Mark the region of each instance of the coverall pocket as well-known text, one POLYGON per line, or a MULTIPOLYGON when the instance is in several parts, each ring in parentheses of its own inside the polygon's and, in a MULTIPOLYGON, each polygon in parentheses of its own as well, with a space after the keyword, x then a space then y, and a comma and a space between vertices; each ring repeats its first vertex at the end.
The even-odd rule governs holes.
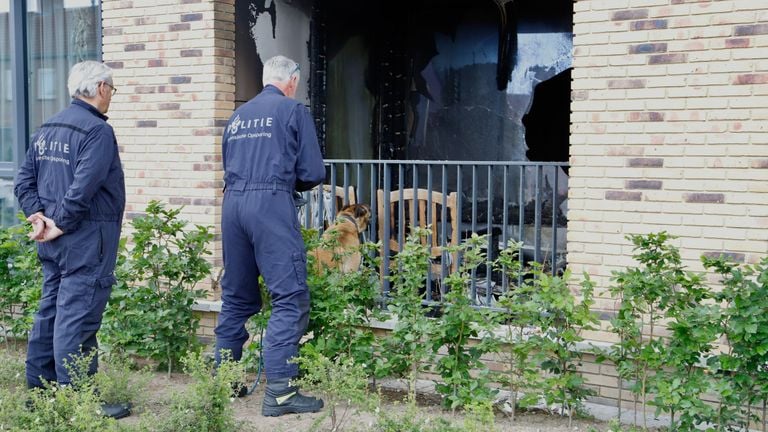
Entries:
POLYGON ((69 239, 65 252, 65 267, 62 273, 69 274, 77 273, 86 276, 92 275, 98 277, 97 270, 100 265, 102 258, 103 239, 99 227, 95 224, 79 231, 69 239))
POLYGON ((108 289, 112 287, 116 284, 117 281, 115 276, 114 275, 111 275, 103 277, 97 279, 98 286, 103 289, 108 289))
POLYGON ((292 253, 292 260, 294 268, 296 274, 297 282, 300 286, 305 287, 306 285, 307 275, 306 256, 301 253, 292 253))

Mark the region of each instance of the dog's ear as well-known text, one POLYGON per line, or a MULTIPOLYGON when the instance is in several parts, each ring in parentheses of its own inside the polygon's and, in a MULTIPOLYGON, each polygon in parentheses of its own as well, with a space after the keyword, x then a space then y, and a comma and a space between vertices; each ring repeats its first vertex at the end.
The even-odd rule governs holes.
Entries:
POLYGON ((359 205, 355 205, 355 212, 354 214, 356 218, 358 218, 370 215, 370 209, 367 205, 363 204, 357 204, 359 205))

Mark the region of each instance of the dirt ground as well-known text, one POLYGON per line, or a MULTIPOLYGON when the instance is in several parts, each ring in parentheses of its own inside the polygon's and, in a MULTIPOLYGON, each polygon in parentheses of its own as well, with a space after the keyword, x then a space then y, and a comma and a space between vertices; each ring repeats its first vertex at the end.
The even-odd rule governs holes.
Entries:
MULTIPOLYGON (((243 422, 243 430, 262 432, 294 432, 309 431, 315 421, 323 417, 323 412, 314 414, 288 415, 274 418, 261 416, 261 404, 263 396, 263 385, 259 384, 252 395, 233 401, 236 418, 243 422)), ((496 432, 561 432, 588 431, 591 427, 599 431, 608 431, 608 424, 602 421, 586 419, 574 419, 572 425, 568 428, 568 419, 540 412, 519 413, 514 423, 505 414, 497 414, 495 424, 496 432)), ((172 374, 170 378, 163 374, 157 374, 150 383, 147 392, 147 402, 145 409, 151 412, 157 412, 163 409, 157 401, 167 400, 172 392, 183 392, 191 382, 190 377, 182 374, 172 374)), ((424 417, 433 418, 443 417, 458 425, 463 424, 463 417, 443 410, 435 400, 423 398, 427 400, 419 400, 419 411, 424 417)), ((355 413, 350 409, 343 430, 365 431, 372 429, 371 425, 375 423, 375 415, 368 413, 355 413)), ((387 391, 381 409, 391 414, 405 412, 403 404, 396 402, 400 395, 397 391, 387 391)), ((132 423, 137 422, 141 413, 136 413, 120 422, 132 423)), ((327 417, 319 430, 329 430, 331 423, 327 417)))

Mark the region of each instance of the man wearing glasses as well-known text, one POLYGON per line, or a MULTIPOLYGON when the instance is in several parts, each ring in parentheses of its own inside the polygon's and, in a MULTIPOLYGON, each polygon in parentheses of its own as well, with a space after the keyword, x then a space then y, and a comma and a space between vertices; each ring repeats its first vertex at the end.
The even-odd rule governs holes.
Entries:
MULTIPOLYGON (((115 136, 106 116, 115 89, 110 68, 99 62, 85 61, 74 65, 70 71, 68 87, 72 100, 70 106, 49 119, 32 137, 26 158, 16 177, 15 194, 33 230, 29 237, 38 242, 38 253, 44 278, 40 303, 29 338, 26 365, 26 377, 29 388, 42 388, 44 380, 69 386, 71 378, 67 365, 79 356, 94 353, 98 348, 96 334, 101 324, 103 312, 115 282, 114 271, 125 201, 124 177, 115 136)), ((130 406, 126 404, 102 405, 105 415, 119 419, 130 414, 130 406)), ((92 374, 97 371, 98 363, 95 354, 88 372, 92 374)))
MULTIPOLYGON (((282 56, 276 56, 266 61, 263 70, 263 89, 261 93, 237 109, 232 115, 224 132, 222 144, 225 188, 221 221, 224 265, 222 282, 222 306, 216 329, 216 361, 221 362, 223 351, 229 352, 233 360, 241 360, 243 345, 249 338, 245 325, 249 318, 260 311, 262 305, 258 277, 262 275, 271 297, 271 314, 264 341, 264 360, 267 382, 261 413, 268 416, 319 411, 323 406, 322 399, 301 395, 289 381, 298 374, 297 365, 289 360, 297 355, 299 341, 307 328, 310 300, 306 279, 306 253, 294 204, 293 192, 308 190, 325 180, 325 170, 313 122, 307 108, 294 99, 300 77, 299 65, 294 61, 282 56)), ((238 396, 246 396, 245 388, 240 388, 238 396)))

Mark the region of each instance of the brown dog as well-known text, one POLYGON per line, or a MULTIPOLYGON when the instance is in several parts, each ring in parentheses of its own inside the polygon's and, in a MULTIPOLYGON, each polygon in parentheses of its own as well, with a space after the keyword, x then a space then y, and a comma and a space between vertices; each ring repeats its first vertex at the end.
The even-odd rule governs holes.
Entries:
POLYGON ((371 215, 370 207, 364 204, 352 204, 343 207, 338 213, 334 224, 323 233, 320 246, 311 252, 315 257, 319 272, 325 267, 338 269, 343 273, 357 271, 360 266, 362 257, 359 250, 360 242, 359 234, 367 229, 371 215))

